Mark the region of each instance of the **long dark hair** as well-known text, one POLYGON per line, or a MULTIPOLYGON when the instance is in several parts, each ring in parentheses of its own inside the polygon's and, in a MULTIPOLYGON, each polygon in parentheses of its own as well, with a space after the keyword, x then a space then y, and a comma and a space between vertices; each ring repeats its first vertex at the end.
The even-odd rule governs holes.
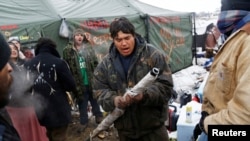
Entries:
POLYGON ((25 60, 20 58, 19 51, 18 47, 12 42, 8 42, 9 46, 12 45, 15 49, 17 52, 17 56, 16 63, 15 63, 10 60, 9 61, 9 62, 17 65, 18 66, 20 66, 24 64, 25 60))

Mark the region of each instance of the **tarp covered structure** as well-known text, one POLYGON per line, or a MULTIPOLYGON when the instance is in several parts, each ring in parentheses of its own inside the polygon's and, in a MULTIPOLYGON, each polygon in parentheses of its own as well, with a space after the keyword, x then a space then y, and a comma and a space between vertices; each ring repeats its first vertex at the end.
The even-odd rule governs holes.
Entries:
POLYGON ((153 44, 158 48, 166 55, 166 59, 170 65, 173 72, 180 70, 189 66, 192 64, 192 13, 171 11, 169 10, 156 7, 143 3, 137 0, 42 0, 44 1, 36 0, 10 0, 0 2, 0 30, 7 36, 18 36, 21 40, 24 43, 36 41, 41 36, 52 38, 57 43, 60 54, 70 39, 68 38, 63 38, 59 36, 59 31, 62 20, 65 20, 71 32, 76 28, 80 27, 85 31, 95 50, 100 60, 107 52, 110 44, 112 40, 109 35, 109 25, 115 18, 123 16, 126 17, 134 24, 136 31, 147 39, 149 43, 153 44))
POLYGON ((40 37, 42 33, 41 32, 43 28, 52 23, 60 20, 61 19, 57 14, 57 13, 53 7, 46 1, 32 0, 25 0, 21 1, 17 0, 11 0, 9 1, 1 1, 0 6, 0 29, 4 32, 7 37, 10 36, 19 36, 21 41, 22 40, 31 40, 33 39, 28 39, 28 37, 32 38, 36 38, 33 40, 35 40, 40 37))

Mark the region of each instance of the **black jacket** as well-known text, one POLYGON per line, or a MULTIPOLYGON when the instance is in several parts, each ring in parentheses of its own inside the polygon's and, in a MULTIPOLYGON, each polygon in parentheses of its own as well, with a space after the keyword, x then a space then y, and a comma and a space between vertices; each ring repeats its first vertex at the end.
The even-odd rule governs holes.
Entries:
POLYGON ((19 137, 18 133, 15 128, 0 115, 0 137, 1 141, 21 141, 20 137, 19 137))
POLYGON ((33 100, 36 112, 39 119, 40 124, 46 127, 57 127, 64 126, 70 123, 72 118, 71 117, 71 108, 69 104, 67 95, 65 91, 72 91, 75 87, 75 82, 68 66, 66 62, 62 59, 60 57, 58 53, 55 48, 45 46, 41 48, 36 52, 36 56, 32 59, 24 64, 28 71, 27 76, 34 81, 33 88, 33 100))

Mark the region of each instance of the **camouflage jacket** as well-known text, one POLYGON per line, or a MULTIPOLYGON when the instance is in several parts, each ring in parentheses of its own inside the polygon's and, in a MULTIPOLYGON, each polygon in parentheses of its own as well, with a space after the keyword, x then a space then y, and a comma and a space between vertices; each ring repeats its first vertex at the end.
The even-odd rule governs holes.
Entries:
POLYGON ((73 91, 74 96, 78 97, 83 95, 85 87, 84 86, 83 79, 78 61, 80 56, 84 57, 86 62, 86 65, 87 73, 89 81, 89 86, 91 90, 92 88, 91 82, 92 80, 94 70, 98 63, 98 61, 94 50, 91 45, 92 44, 86 43, 88 44, 83 44, 86 46, 84 50, 85 51, 80 51, 80 53, 76 52, 78 51, 74 49, 73 43, 69 43, 63 50, 63 58, 69 65, 71 71, 75 80, 76 84, 76 89, 77 90, 73 91))
POLYGON ((94 96, 98 98, 98 102, 102 107, 105 111, 109 112, 115 109, 114 102, 114 97, 116 96, 125 94, 127 88, 130 88, 137 84, 153 67, 160 68, 160 73, 158 77, 154 83, 146 88, 145 88, 143 100, 139 103, 131 105, 125 109, 125 113, 115 121, 115 127, 119 130, 127 131, 126 132, 130 137, 140 136, 148 132, 152 132, 153 129, 163 125, 167 118, 168 102, 171 97, 171 92, 173 88, 172 74, 169 67, 166 62, 163 54, 153 46, 146 43, 144 39, 136 37, 136 43, 135 52, 131 62, 127 77, 125 77, 125 74, 122 68, 123 68, 118 56, 118 53, 115 48, 114 44, 111 45, 109 52, 99 64, 95 70, 94 75, 93 82, 94 96))

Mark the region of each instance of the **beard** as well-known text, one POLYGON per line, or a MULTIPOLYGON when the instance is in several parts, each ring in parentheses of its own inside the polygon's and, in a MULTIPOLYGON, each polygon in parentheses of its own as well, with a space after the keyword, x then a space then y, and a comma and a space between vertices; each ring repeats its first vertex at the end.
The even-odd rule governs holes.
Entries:
POLYGON ((6 98, 2 98, 0 101, 0 108, 2 108, 6 106, 9 102, 9 98, 8 97, 6 98))
POLYGON ((8 93, 9 86, 8 89, 5 91, 1 91, 0 102, 0 108, 2 108, 8 104, 9 100, 9 91, 8 93))
POLYGON ((12 75, 11 77, 10 75, 9 83, 8 83, 2 87, 0 89, 0 108, 2 108, 8 104, 9 100, 9 90, 11 85, 13 81, 12 75))

